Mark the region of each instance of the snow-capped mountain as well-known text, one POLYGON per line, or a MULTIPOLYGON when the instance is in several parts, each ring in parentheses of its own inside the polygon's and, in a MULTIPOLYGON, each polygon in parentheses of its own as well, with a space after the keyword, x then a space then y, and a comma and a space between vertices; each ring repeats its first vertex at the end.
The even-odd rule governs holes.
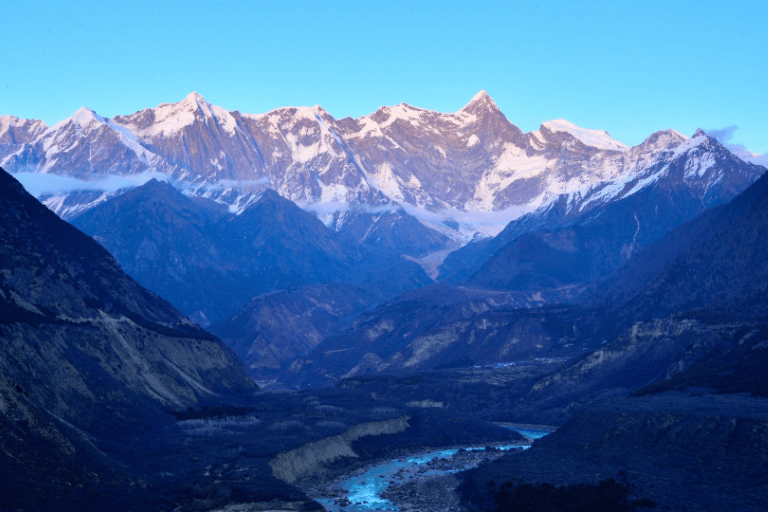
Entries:
POLYGON ((635 169, 611 184, 588 189, 584 193, 564 194, 547 206, 513 221, 495 238, 466 245, 447 257, 440 268, 440 279, 487 288, 515 289, 535 287, 546 288, 593 281, 608 275, 640 249, 656 242, 669 231, 711 207, 728 202, 758 178, 766 169, 738 159, 716 140, 699 130, 690 140, 673 131, 658 132, 638 146, 625 151, 622 164, 635 169), (552 261, 569 263, 567 272, 562 265, 551 266, 552 261))
POLYGON ((44 121, 36 120, 21 119, 14 116, 6 115, 0 117, 0 145, 21 145, 33 140, 48 128, 44 121))
MULTIPOLYGON (((494 236, 513 219, 529 212, 550 209, 565 198, 568 207, 583 211, 639 190, 653 182, 650 169, 660 169, 696 141, 671 130, 656 133, 643 143, 630 149, 603 131, 581 128, 563 119, 546 122, 536 131, 524 133, 505 117, 488 94, 481 90, 463 109, 453 113, 439 113, 404 104, 383 107, 367 117, 336 119, 320 107, 281 108, 264 114, 245 114, 212 105, 195 92, 180 101, 109 119, 83 107, 68 119, 46 129, 35 121, 24 132, 22 120, 0 121, 0 143, 13 135, 6 126, 15 125, 15 142, 0 144, 0 164, 14 173, 47 173, 77 178, 88 193, 68 194, 76 185, 37 193, 49 207, 67 219, 101 201, 118 187, 99 187, 105 176, 134 177, 142 184, 147 173, 161 173, 187 194, 207 196, 230 205, 233 211, 242 211, 252 199, 254 192, 268 187, 318 215, 326 224, 342 231, 347 221, 375 208, 380 216, 392 213, 412 215, 431 228, 465 243, 476 231, 494 236)), ((705 148, 691 168, 707 168, 686 178, 689 185, 705 187, 717 184, 705 148)), ((740 186, 742 191, 756 175, 740 186)))

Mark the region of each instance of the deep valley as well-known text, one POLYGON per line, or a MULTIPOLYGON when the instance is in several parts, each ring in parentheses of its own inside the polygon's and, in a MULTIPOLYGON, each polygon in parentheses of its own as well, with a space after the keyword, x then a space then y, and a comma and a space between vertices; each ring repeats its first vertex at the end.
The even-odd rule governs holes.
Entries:
POLYGON ((670 129, 652 134, 641 144, 629 148, 601 132, 556 119, 527 134, 511 123, 484 91, 450 115, 400 104, 357 119, 335 119, 321 107, 280 109, 256 115, 225 111, 193 93, 182 101, 107 119, 86 108, 54 126, 5 116, 0 122, 0 189, 0 509, 12 511, 72 510, 154 512, 351 510, 494 511, 765 510, 768 499, 768 180, 764 167, 742 160, 702 129, 687 137, 670 129), (30 195, 24 187, 48 175, 80 183, 68 190, 30 195), (98 188, 103 176, 120 176, 132 184, 110 190, 98 188))

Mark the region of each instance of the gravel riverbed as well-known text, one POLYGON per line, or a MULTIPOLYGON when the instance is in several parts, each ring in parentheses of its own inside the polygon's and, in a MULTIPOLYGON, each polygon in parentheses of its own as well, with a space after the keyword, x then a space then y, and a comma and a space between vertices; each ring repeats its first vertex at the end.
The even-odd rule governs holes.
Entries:
POLYGON ((459 481, 453 474, 476 466, 482 462, 493 460, 512 450, 521 450, 529 446, 522 444, 513 446, 493 447, 454 448, 420 453, 359 468, 350 473, 323 481, 316 481, 304 490, 329 511, 348 511, 393 510, 429 512, 434 511, 461 511, 456 491, 459 481))

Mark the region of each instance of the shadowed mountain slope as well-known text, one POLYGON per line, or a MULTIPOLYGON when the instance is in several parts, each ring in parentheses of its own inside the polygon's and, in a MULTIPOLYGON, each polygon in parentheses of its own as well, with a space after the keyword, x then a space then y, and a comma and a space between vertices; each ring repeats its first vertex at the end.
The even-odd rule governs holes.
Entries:
POLYGON ((402 261, 399 257, 377 256, 356 242, 341 239, 314 216, 269 189, 253 197, 250 205, 238 216, 212 200, 186 196, 167 183, 153 180, 140 187, 97 206, 74 219, 73 224, 94 237, 110 251, 127 272, 141 283, 169 300, 183 312, 204 323, 229 317, 246 305, 251 298, 271 291, 291 289, 314 283, 350 282, 363 284, 376 279, 376 274, 389 272, 395 278, 382 283, 385 295, 431 282, 416 263, 402 261))
POLYGON ((548 510, 591 509, 610 492, 621 499, 610 510, 624 510, 651 505, 674 510, 763 510, 768 489, 764 481, 768 443, 768 380, 764 375, 768 356, 768 263, 766 259, 768 220, 768 176, 764 176, 729 203, 710 210, 674 230, 626 264, 596 291, 596 299, 608 305, 605 317, 630 327, 599 349, 538 380, 512 410, 515 417, 541 421, 567 421, 559 431, 536 443, 531 450, 514 458, 506 456, 467 474, 463 488, 466 504, 473 510, 498 510, 528 506, 548 510))
POLYGON ((187 320, 168 303, 137 284, 122 271, 112 256, 96 242, 62 220, 28 194, 13 177, 0 170, 0 321, 0 339, 4 345, 0 360, 0 409, 2 460, 2 507, 27 510, 103 508, 120 485, 129 485, 130 477, 100 449, 104 439, 122 436, 128 425, 147 425, 164 416, 163 410, 179 410, 220 401, 224 396, 255 391, 236 356, 218 340, 187 320))
POLYGON ((768 308, 768 261, 764 256, 768 247, 766 235, 768 228, 768 175, 763 177, 728 204, 712 209, 674 230, 659 242, 643 251, 596 290, 592 300, 606 305, 604 316, 615 332, 600 348, 537 383, 527 399, 529 409, 569 408, 607 394, 625 395, 650 384, 652 389, 683 389, 687 386, 701 386, 715 389, 765 394, 765 380, 759 363, 768 357, 764 319, 768 308))

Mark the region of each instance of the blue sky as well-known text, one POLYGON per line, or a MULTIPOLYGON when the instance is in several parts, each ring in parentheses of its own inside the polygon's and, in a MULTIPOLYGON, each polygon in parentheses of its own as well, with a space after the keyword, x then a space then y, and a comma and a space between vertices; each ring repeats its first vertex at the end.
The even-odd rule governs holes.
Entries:
POLYGON ((179 101, 193 90, 226 109, 255 113, 290 105, 321 105, 335 117, 366 115, 383 105, 404 102, 420 107, 447 112, 458 110, 480 89, 486 89, 509 119, 525 131, 536 129, 542 121, 562 117, 587 128, 604 129, 626 144, 637 144, 654 131, 671 127, 689 135, 698 127, 712 130, 736 125, 732 140, 758 153, 768 153, 768 69, 767 3, 755 1, 704 1, 588 2, 534 0, 527 2, 373 2, 198 2, 192 1, 52 2, 5 0, 0 25, 1 60, 0 113, 42 119, 52 125, 85 105, 108 117, 167 102, 179 101))

